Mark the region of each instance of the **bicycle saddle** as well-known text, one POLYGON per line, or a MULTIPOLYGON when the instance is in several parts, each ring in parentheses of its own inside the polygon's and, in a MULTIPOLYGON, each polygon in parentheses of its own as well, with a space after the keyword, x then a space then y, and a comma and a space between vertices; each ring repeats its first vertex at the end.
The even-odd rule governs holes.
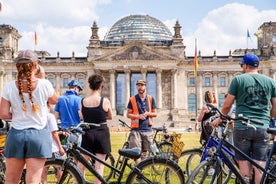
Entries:
POLYGON ((120 150, 118 151, 120 155, 125 156, 132 159, 137 159, 141 157, 141 148, 137 147, 133 147, 135 148, 122 149, 118 149, 120 150))

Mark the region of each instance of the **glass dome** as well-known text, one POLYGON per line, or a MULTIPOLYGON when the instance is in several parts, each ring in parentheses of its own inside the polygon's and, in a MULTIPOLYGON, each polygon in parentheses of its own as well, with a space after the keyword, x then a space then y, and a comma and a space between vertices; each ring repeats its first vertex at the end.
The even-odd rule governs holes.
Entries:
POLYGON ((150 16, 146 15, 130 15, 119 20, 114 24, 106 35, 104 39, 106 41, 123 41, 127 39, 130 40, 140 40, 159 41, 172 40, 172 35, 168 28, 160 21, 150 16))

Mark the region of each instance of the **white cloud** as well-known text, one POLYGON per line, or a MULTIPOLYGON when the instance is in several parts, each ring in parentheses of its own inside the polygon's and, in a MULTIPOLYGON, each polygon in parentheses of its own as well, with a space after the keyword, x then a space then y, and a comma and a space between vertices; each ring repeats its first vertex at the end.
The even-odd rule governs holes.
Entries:
MULTIPOLYGON (((74 50, 76 56, 86 56, 89 39, 91 35, 91 26, 95 20, 99 27, 99 33, 100 39, 103 39, 108 30, 115 22, 110 25, 99 25, 105 22, 98 22, 100 18, 97 10, 98 4, 109 4, 113 0, 77 0, 79 1, 55 0, 42 1, 34 0, 11 0, 3 2, 3 10, 0 15, 1 21, 5 20, 4 24, 12 24, 17 30, 17 26, 21 27, 18 30, 22 37, 19 44, 20 49, 34 48, 34 32, 37 31, 38 43, 37 50, 46 50, 54 57, 59 50, 61 57, 70 56, 74 50)), ((212 55, 215 49, 218 55, 227 55, 230 49, 232 50, 246 47, 246 30, 250 30, 251 38, 248 43, 249 48, 257 48, 257 41, 254 35, 258 28, 263 22, 276 21, 276 10, 260 11, 252 6, 236 3, 232 3, 210 11, 202 20, 197 23, 197 28, 193 31, 185 26, 185 22, 182 22, 180 16, 163 22, 165 23, 174 35, 174 26, 177 19, 182 27, 182 33, 184 28, 189 31, 186 35, 182 34, 186 48, 186 56, 194 56, 194 41, 197 37, 198 46, 198 50, 201 50, 201 55, 212 55)), ((123 17, 129 15, 124 11, 119 19, 123 17)))
POLYGON ((259 11, 252 6, 242 4, 234 3, 232 4, 228 4, 220 8, 210 11, 206 17, 202 19, 194 33, 188 35, 184 35, 184 43, 187 47, 186 54, 189 55, 194 55, 194 39, 197 38, 198 46, 198 50, 201 50, 201 55, 213 55, 215 49, 217 54, 218 55, 228 55, 230 49, 232 52, 233 50, 247 47, 247 29, 249 30, 251 37, 248 41, 248 48, 257 48, 257 40, 254 34, 257 30, 259 26, 265 22, 272 21, 276 21, 276 10, 264 11, 259 11), (274 20, 271 18, 274 17, 274 20))

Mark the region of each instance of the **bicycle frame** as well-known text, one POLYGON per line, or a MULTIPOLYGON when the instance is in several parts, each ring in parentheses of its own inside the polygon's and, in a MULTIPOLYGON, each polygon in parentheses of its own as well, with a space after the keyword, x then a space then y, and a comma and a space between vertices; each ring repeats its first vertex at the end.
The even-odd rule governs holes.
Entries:
MULTIPOLYGON (((131 167, 127 162, 129 158, 125 157, 122 166, 120 170, 106 162, 98 158, 97 156, 83 148, 78 146, 79 145, 74 144, 71 149, 70 147, 67 152, 68 156, 68 158, 64 160, 72 159, 73 158, 74 158, 85 166, 93 175, 99 179, 102 183, 107 184, 107 182, 95 169, 89 161, 85 159, 85 158, 82 154, 88 155, 90 158, 101 163, 112 170, 114 172, 119 174, 118 182, 119 181, 121 181, 123 174, 124 171, 126 166, 131 167)), ((65 160, 65 164, 66 164, 66 162, 65 160)))
MULTIPOLYGON (((210 149, 214 148, 212 147, 217 147, 219 145, 220 141, 219 139, 214 136, 214 131, 216 130, 213 130, 213 132, 209 139, 208 140, 208 141, 204 149, 200 162, 204 161, 208 157, 210 153, 210 149)), ((224 145, 222 145, 221 149, 231 156, 233 158, 235 157, 235 153, 230 150, 229 148, 224 145)))

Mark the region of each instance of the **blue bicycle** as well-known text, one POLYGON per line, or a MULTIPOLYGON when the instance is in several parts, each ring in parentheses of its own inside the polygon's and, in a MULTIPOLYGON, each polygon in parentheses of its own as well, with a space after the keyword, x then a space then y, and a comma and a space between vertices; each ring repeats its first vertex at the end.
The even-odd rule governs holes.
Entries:
MULTIPOLYGON (((202 162, 206 160, 209 156, 213 154, 214 151, 213 148, 218 146, 220 140, 218 135, 218 131, 217 129, 213 129, 212 133, 209 138, 206 144, 201 147, 192 149, 186 150, 183 151, 180 158, 178 159, 178 163, 185 172, 185 177, 188 177, 197 166, 202 162)), ((234 177, 227 167, 225 167, 222 161, 221 168, 223 173, 222 178, 222 184, 226 184, 228 183, 230 179, 234 177)), ((223 145, 222 149, 225 153, 234 158, 234 152, 233 152, 227 147, 223 145)), ((204 123, 210 123, 215 119, 217 118, 219 114, 213 114, 215 115, 211 117, 204 123)), ((233 164, 237 165, 237 163, 236 159, 233 159, 233 164)), ((209 174, 211 174, 215 170, 211 169, 210 168, 209 174)), ((225 138, 226 136, 227 138, 228 132, 227 130, 224 134, 225 138)), ((223 130, 225 130, 224 124, 221 124, 223 130)))
MULTIPOLYGON (((273 153, 274 148, 275 150, 276 144, 276 138, 274 138, 272 146, 268 154, 268 158, 265 167, 262 167, 239 149, 235 146, 226 140, 226 132, 231 120, 240 120, 244 124, 251 127, 255 128, 254 124, 264 125, 262 123, 257 121, 251 120, 245 117, 232 118, 228 116, 222 114, 216 107, 211 104, 206 104, 211 108, 217 111, 220 117, 225 120, 225 129, 221 139, 218 139, 218 144, 217 144, 210 148, 208 154, 209 156, 203 161, 194 169, 190 175, 186 184, 194 183, 192 184, 202 183, 206 184, 209 183, 216 184, 220 184, 223 182, 223 178, 222 165, 228 169, 230 173, 234 174, 236 178, 236 183, 246 184, 247 183, 244 179, 240 174, 237 166, 234 161, 235 159, 235 155, 233 152, 240 154, 254 166, 263 172, 261 183, 270 184, 276 184, 276 165, 271 167, 271 160, 273 153), (213 170, 211 174, 210 170, 213 170)), ((267 131, 268 133, 276 135, 276 128, 268 128, 267 131)))

